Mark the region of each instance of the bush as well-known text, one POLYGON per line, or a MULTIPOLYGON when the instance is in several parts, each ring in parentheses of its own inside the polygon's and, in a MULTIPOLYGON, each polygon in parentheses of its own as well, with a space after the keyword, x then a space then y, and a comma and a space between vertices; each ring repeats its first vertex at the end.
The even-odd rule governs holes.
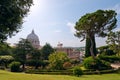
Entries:
POLYGON ((120 61, 120 57, 118 56, 114 56, 116 55, 111 56, 99 55, 98 57, 102 60, 103 60, 113 63, 119 61, 120 61))
POLYGON ((82 75, 83 73, 83 71, 79 68, 81 67, 75 67, 73 70, 73 75, 78 76, 78 77, 82 75))
POLYGON ((103 60, 101 60, 98 58, 93 59, 92 57, 89 57, 85 59, 83 63, 84 67, 87 69, 98 70, 102 70, 111 69, 110 63, 103 60))
POLYGON ((11 72, 19 72, 20 70, 20 64, 22 63, 18 62, 15 61, 10 64, 10 68, 11 72))
POLYGON ((69 62, 65 62, 63 65, 64 70, 65 69, 68 69, 72 67, 72 64, 69 62))

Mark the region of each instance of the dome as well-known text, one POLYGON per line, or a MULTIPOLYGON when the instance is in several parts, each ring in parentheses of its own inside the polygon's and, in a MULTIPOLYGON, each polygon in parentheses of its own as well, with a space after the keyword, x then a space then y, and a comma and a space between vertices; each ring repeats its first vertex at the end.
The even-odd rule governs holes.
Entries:
POLYGON ((39 40, 38 36, 34 33, 34 30, 32 30, 32 31, 27 37, 28 40, 32 40, 31 39, 35 40, 39 40))
POLYGON ((35 48, 39 48, 40 47, 39 43, 40 44, 38 36, 34 33, 34 30, 32 30, 32 31, 27 37, 27 39, 30 43, 31 41, 32 46, 35 48))

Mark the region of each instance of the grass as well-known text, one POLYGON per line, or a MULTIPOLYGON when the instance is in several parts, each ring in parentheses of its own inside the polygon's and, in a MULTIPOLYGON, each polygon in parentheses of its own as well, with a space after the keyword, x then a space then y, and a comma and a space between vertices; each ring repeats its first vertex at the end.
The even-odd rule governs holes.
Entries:
POLYGON ((84 75, 80 77, 71 76, 63 75, 46 75, 36 74, 32 74, 18 73, 7 72, 7 71, 0 70, 0 80, 120 80, 120 74, 110 74, 96 75, 84 75))

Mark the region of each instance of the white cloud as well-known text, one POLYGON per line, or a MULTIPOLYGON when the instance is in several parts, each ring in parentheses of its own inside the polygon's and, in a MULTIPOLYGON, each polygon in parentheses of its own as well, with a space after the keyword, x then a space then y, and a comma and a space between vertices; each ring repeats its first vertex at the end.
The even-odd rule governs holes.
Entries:
POLYGON ((74 23, 70 22, 68 22, 67 25, 70 29, 71 33, 75 33, 75 31, 76 31, 74 27, 76 25, 74 23))
POLYGON ((116 11, 118 15, 119 13, 120 15, 120 3, 119 3, 114 6, 110 8, 106 8, 108 9, 111 9, 116 11))

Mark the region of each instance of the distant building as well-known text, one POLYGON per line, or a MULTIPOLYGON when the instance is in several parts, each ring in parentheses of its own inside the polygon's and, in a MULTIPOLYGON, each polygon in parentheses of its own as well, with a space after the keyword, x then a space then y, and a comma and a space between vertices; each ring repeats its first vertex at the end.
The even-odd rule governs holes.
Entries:
POLYGON ((40 43, 39 38, 34 32, 34 30, 32 30, 32 32, 27 36, 27 40, 31 43, 34 48, 39 49, 40 47, 40 43))
POLYGON ((57 52, 65 52, 67 54, 68 58, 75 60, 80 60, 80 56, 81 52, 76 50, 77 49, 67 47, 63 47, 63 44, 59 42, 57 45, 57 47, 55 48, 57 52))
MULTIPOLYGON (((76 60, 80 61, 82 56, 81 57, 82 53, 80 51, 75 49, 76 48, 67 47, 63 47, 63 44, 59 42, 57 45, 56 49, 55 47, 56 51, 61 52, 65 52, 67 54, 68 58, 73 59, 71 60, 76 60)), ((31 43, 33 47, 37 49, 41 49, 39 38, 35 33, 33 29, 32 32, 27 36, 27 40, 31 43)), ((30 56, 31 55, 27 55, 28 59, 30 56)))

